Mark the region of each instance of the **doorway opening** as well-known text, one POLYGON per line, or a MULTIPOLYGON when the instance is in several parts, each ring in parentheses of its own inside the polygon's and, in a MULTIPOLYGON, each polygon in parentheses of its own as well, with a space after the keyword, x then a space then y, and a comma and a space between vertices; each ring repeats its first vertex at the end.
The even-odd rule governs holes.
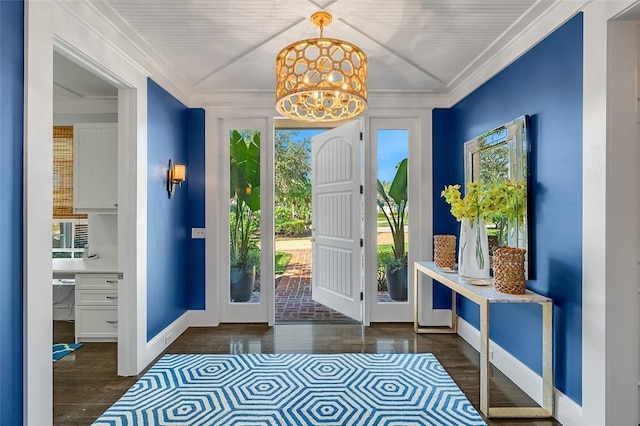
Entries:
POLYGON ((312 185, 311 138, 326 132, 327 128, 276 128, 274 137, 275 187, 274 195, 275 211, 275 322, 323 321, 353 323, 351 318, 314 300, 312 296, 312 272, 313 268, 312 241, 312 185))
POLYGON ((101 77, 55 50, 53 56, 53 129, 52 133, 53 155, 53 212, 51 219, 52 304, 53 356, 55 362, 53 372, 54 403, 63 394, 70 403, 80 402, 85 392, 78 392, 77 382, 70 383, 66 378, 71 373, 81 378, 88 375, 83 360, 86 353, 99 350, 101 357, 101 366, 115 375, 118 371, 118 238, 118 172, 118 147, 119 141, 118 88, 101 77), (74 351, 68 351, 74 344, 83 345, 74 351))

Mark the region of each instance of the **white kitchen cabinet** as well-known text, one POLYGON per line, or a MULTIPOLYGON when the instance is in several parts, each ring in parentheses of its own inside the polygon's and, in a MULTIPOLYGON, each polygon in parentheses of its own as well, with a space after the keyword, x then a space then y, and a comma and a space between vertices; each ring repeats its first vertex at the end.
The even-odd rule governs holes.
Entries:
POLYGON ((75 274, 75 342, 117 342, 118 336, 118 280, 116 274, 75 274))
POLYGON ((74 124, 74 171, 73 204, 75 213, 115 213, 117 209, 118 164, 117 157, 118 127, 116 123, 106 123, 86 124, 74 124))

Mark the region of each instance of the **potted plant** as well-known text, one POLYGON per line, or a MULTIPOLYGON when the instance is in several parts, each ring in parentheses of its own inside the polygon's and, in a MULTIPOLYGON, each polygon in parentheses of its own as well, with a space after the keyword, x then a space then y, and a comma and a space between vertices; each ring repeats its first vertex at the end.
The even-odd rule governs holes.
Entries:
POLYGON ((233 129, 230 138, 230 282, 231 302, 245 302, 250 300, 255 282, 255 274, 256 266, 259 262, 259 256, 255 255, 256 245, 256 234, 259 228, 260 192, 260 132, 251 133, 244 135, 233 129))
POLYGON ((496 181, 486 184, 475 182, 467 183, 465 196, 461 197, 460 185, 447 185, 440 194, 451 207, 450 212, 461 224, 458 257, 458 266, 460 275, 471 278, 488 278, 490 273, 489 250, 486 223, 493 223, 498 227, 500 245, 504 243, 503 232, 507 223, 519 222, 524 216, 524 206, 526 202, 526 183, 522 181, 496 181))
POLYGON ((393 239, 392 256, 384 256, 380 259, 385 264, 387 285, 390 298, 397 301, 407 301, 407 253, 405 247, 405 236, 404 229, 405 215, 408 199, 407 187, 408 183, 407 172, 407 160, 406 158, 399 163, 396 173, 387 193, 384 186, 380 180, 377 181, 377 189, 378 195, 377 202, 389 225, 393 239))

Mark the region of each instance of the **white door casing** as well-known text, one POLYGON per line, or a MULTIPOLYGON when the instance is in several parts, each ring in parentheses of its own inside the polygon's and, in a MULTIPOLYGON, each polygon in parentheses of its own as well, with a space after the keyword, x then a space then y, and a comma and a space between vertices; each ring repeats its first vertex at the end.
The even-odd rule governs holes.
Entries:
POLYGON ((312 299, 359 321, 362 319, 361 302, 362 281, 361 236, 362 232, 361 199, 360 191, 361 181, 361 144, 360 140, 361 122, 358 120, 326 132, 312 138, 312 299))

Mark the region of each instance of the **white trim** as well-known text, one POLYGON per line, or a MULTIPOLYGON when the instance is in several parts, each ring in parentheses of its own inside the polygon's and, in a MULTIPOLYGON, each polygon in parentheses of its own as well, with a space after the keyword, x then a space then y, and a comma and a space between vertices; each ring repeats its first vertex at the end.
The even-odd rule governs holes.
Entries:
POLYGON ((190 321, 190 311, 187 311, 169 325, 162 330, 145 345, 144 357, 143 362, 146 366, 154 362, 157 357, 174 341, 191 326, 190 321))
MULTIPOLYGON (((414 261, 420 259, 424 248, 430 239, 431 226, 424 230, 422 225, 432 221, 423 219, 431 217, 430 209, 421 209, 431 194, 431 185, 425 185, 421 177, 427 168, 430 172, 431 137, 420 138, 432 134, 428 131, 420 132, 424 120, 430 125, 429 115, 416 117, 416 111, 406 112, 407 117, 388 118, 388 115, 374 111, 374 115, 368 117, 366 137, 368 141, 365 145, 364 193, 365 241, 371 242, 364 247, 366 260, 364 274, 366 306, 364 322, 411 322, 413 317, 413 292, 407 291, 407 302, 388 302, 382 303, 377 301, 377 158, 377 130, 390 129, 406 129, 408 133, 407 147, 408 157, 408 187, 410 219, 408 227, 409 241, 409 255, 408 264, 412 265, 414 261)), ((408 287, 412 283, 413 268, 408 267, 408 287)))
MULTIPOLYGON (((432 326, 445 326, 452 327, 452 316, 451 309, 433 309, 431 315, 431 319, 429 323, 426 323, 427 325, 432 326)), ((426 325, 424 323, 420 322, 419 325, 426 325)), ((424 273, 420 275, 425 275, 424 273)))
MULTIPOLYGON (((118 271, 123 273, 123 278, 119 280, 118 295, 118 361, 117 366, 119 375, 135 375, 141 370, 136 361, 137 348, 141 344, 136 342, 140 335, 146 337, 146 333, 140 333, 137 315, 140 300, 146 299, 146 290, 136 285, 139 254, 136 248, 139 245, 136 234, 137 224, 141 212, 146 209, 146 202, 141 206, 138 196, 139 191, 146 192, 146 178, 144 190, 137 185, 131 185, 131 182, 139 183, 141 179, 136 179, 136 174, 140 172, 139 165, 143 160, 146 165, 146 140, 143 151, 141 145, 142 140, 137 137, 138 129, 137 122, 139 114, 143 114, 146 121, 146 105, 140 106, 144 112, 138 109, 141 96, 146 97, 146 86, 141 94, 137 94, 135 89, 119 89, 118 102, 118 195, 117 242, 118 271), (138 211, 137 217, 129 214, 138 211), (138 141, 135 145, 130 141, 138 141)), ((142 168, 146 177, 146 166, 142 168)), ((146 235, 146 221, 144 221, 145 231, 146 235)))
MULTIPOLYGON (((229 215, 220 214, 218 224, 216 256, 212 263, 207 262, 207 265, 217 265, 213 267, 218 271, 215 290, 218 296, 219 321, 229 323, 273 323, 275 290, 274 285, 262 285, 260 299, 258 303, 230 303, 229 278, 229 215)), ((229 191, 229 131, 233 129, 255 129, 261 132, 261 182, 268 184, 273 183, 273 121, 268 115, 251 118, 241 118, 231 117, 227 115, 214 121, 217 127, 212 134, 217 136, 219 142, 215 144, 217 152, 213 163, 205 163, 205 169, 214 168, 219 170, 218 176, 222 185, 212 189, 207 181, 206 195, 215 189, 218 201, 213 206, 227 211, 229 203, 229 191)), ((274 275, 273 206, 273 190, 267 189, 261 196, 261 259, 263 282, 272 282, 274 275)))
MULTIPOLYGON (((517 385, 538 404, 542 404, 542 377, 536 373, 504 349, 491 340, 489 348, 490 352, 491 363, 508 377, 512 381, 517 385)), ((568 426, 578 426, 583 424, 582 409, 579 405, 557 389, 553 390, 555 396, 553 416, 562 424, 568 426)), ((474 327, 459 316, 458 321, 458 334, 466 341, 478 352, 480 348, 480 332, 474 327)))
POLYGON ((25 62, 24 137, 24 250, 23 254, 24 290, 24 424, 29 425, 52 425, 53 403, 51 348, 52 336, 52 289, 50 285, 52 275, 51 244, 52 179, 53 151, 51 141, 53 90, 52 74, 53 70, 52 45, 53 24, 51 20, 52 8, 49 2, 25 1, 25 62))
POLYGON ((582 399, 585 424, 637 424, 637 368, 637 269, 638 249, 637 126, 636 105, 637 39, 634 22, 620 23, 610 21, 636 1, 597 1, 584 10, 583 71, 583 155, 582 292, 582 399))
MULTIPOLYGON (((123 213, 119 215, 119 258, 118 269, 125 274, 119 286, 119 335, 118 368, 120 374, 134 375, 147 366, 153 348, 147 349, 146 334, 146 269, 147 225, 146 202, 147 163, 147 98, 146 94, 147 76, 111 43, 102 43, 105 34, 97 34, 85 21, 99 19, 94 16, 71 16, 61 2, 46 2, 27 0, 25 6, 25 231, 24 279, 25 292, 25 338, 24 413, 25 423, 34 425, 51 424, 52 408, 52 381, 42 378, 51 377, 52 367, 50 356, 52 309, 51 298, 51 286, 42 286, 42 282, 50 282, 52 271, 49 233, 51 224, 51 179, 52 153, 50 141, 53 115, 53 72, 52 53, 55 49, 120 88, 119 113, 126 115, 119 117, 119 169, 120 181, 118 202, 123 213)), ((73 10, 78 13, 87 9, 74 8, 82 2, 75 2, 73 10)))
POLYGON ((452 82, 452 89, 449 93, 447 105, 453 106, 498 73, 505 68, 548 35, 594 0, 560 0, 546 11, 499 50, 492 54, 488 50, 479 56, 478 60, 474 61, 475 66, 466 68, 472 70, 464 73, 452 82), (461 76, 463 80, 459 81, 461 76))
POLYGON ((95 2, 88 0, 76 0, 72 2, 65 0, 52 0, 56 5, 56 9, 71 19, 70 27, 79 37, 83 34, 92 34, 96 39, 96 45, 101 47, 120 62, 125 62, 136 69, 139 74, 153 76, 154 80, 184 104, 188 102, 187 92, 191 87, 180 74, 163 58, 155 53, 149 53, 150 47, 135 31, 122 31, 128 26, 116 12, 105 2, 95 2))

